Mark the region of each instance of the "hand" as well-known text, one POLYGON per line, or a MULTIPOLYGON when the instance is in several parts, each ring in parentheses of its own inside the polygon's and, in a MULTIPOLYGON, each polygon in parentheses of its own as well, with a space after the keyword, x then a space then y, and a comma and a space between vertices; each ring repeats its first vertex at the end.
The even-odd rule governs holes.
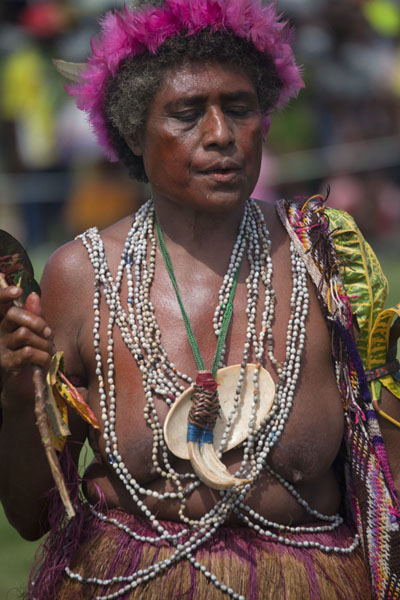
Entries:
POLYGON ((3 384, 10 375, 19 374, 24 369, 33 365, 37 365, 47 370, 49 367, 54 348, 52 333, 42 315, 40 298, 36 293, 32 293, 28 296, 24 308, 19 308, 11 304, 21 296, 22 292, 17 286, 10 286, 0 290, 0 317, 3 317, 0 323, 0 371, 3 384))

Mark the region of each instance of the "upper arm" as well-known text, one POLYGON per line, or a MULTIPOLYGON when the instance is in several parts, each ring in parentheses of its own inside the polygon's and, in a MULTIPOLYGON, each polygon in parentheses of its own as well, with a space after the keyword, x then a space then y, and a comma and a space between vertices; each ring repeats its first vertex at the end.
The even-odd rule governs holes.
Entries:
MULTIPOLYGON (((396 489, 400 498, 400 428, 393 424, 383 417, 378 414, 378 419, 385 445, 389 462, 390 468, 396 489)), ((381 399, 379 403, 379 408, 400 423, 400 400, 396 397, 387 389, 382 387, 381 399)))
MULTIPOLYGON (((92 287, 93 276, 90 277, 90 265, 85 248, 79 240, 67 244, 59 249, 52 255, 47 263, 41 280, 42 300, 42 306, 45 318, 52 330, 57 351, 63 351, 65 370, 68 377, 74 376, 85 382, 87 381, 87 375, 81 354, 81 330, 91 306, 90 295, 92 287)), ((73 410, 69 410, 69 423, 73 439, 83 441, 87 435, 87 424, 73 410)), ((76 386, 86 402, 87 394, 86 383, 76 386)))
POLYGON ((45 318, 53 332, 56 349, 64 351, 66 373, 81 377, 85 376, 84 366, 81 359, 79 335, 91 304, 89 295, 91 290, 90 282, 93 278, 88 277, 90 264, 85 249, 80 241, 73 241, 60 248, 52 255, 47 263, 41 280, 42 298, 42 305, 45 318))

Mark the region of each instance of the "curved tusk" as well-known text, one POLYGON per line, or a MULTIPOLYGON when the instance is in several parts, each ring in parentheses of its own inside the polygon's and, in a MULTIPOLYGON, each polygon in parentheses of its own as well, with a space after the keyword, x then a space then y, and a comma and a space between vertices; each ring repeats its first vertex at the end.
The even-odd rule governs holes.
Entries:
POLYGON ((229 479, 229 481, 233 481, 233 487, 242 486, 247 484, 251 482, 251 479, 239 478, 236 477, 231 474, 224 463, 219 459, 217 455, 213 444, 209 443, 203 443, 200 448, 200 452, 204 459, 204 461, 212 471, 219 473, 224 473, 229 479))
MULTIPOLYGON (((192 404, 193 385, 182 393, 170 409, 166 418, 164 426, 164 436, 168 447, 173 454, 188 461, 189 455, 186 440, 186 430, 188 417, 192 404)), ((254 393, 254 385, 253 378, 256 364, 247 364, 239 403, 235 410, 235 414, 223 449, 224 453, 237 446, 248 437, 249 421, 253 418, 252 412, 254 393)), ((216 379, 219 386, 218 392, 221 409, 220 417, 217 421, 214 430, 214 444, 217 449, 224 435, 233 407, 233 402, 242 365, 234 365, 229 367, 225 367, 217 371, 216 379)), ((274 402, 275 392, 275 386, 269 373, 261 367, 259 378, 259 400, 257 408, 255 423, 255 430, 259 429, 263 424, 274 402)))
POLYGON ((212 489, 220 490, 229 489, 233 487, 240 487, 250 482, 250 480, 237 478, 230 474, 225 465, 216 456, 213 444, 208 443, 204 443, 201 448, 198 442, 188 442, 187 445, 191 464, 196 474, 202 482, 212 489))
POLYGON ((81 73, 86 67, 86 63, 75 63, 66 61, 59 59, 53 59, 53 63, 56 69, 60 74, 66 78, 75 82, 79 79, 81 73))

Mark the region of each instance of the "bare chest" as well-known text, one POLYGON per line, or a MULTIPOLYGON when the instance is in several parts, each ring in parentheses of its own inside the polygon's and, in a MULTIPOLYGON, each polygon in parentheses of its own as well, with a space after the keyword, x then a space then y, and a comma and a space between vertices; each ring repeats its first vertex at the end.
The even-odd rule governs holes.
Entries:
MULTIPOLYGON (((294 483, 313 481, 329 469, 339 450, 343 432, 343 412, 335 380, 330 350, 329 332, 323 319, 313 287, 308 282, 310 305, 306 326, 306 338, 301 360, 301 368, 295 391, 295 399, 279 443, 272 452, 270 461, 274 469, 294 483)), ((122 338, 117 328, 114 332, 113 358, 114 364, 114 382, 117 398, 115 424, 121 454, 128 469, 141 482, 149 481, 158 476, 153 465, 154 440, 151 426, 145 419, 146 400, 144 395, 143 376, 122 338)), ((169 359, 177 369, 195 379, 197 369, 180 309, 168 278, 161 271, 156 279, 157 284, 152 291, 152 299, 163 346, 169 359)), ((193 286, 182 284, 182 295, 202 357, 207 368, 212 364, 217 340, 212 325, 218 290, 212 279, 209 285, 193 286)), ((288 249, 284 248, 281 256, 276 255, 273 285, 276 296, 275 317, 272 328, 275 356, 280 363, 284 363, 288 338, 288 324, 291 313, 290 300, 292 289, 292 277, 288 249)), ((229 365, 241 363, 246 340, 247 326, 247 294, 245 282, 240 280, 235 297, 233 316, 226 342, 225 363, 229 365)), ((83 353, 90 381, 89 400, 100 419, 96 368, 90 338, 90 320, 88 320, 83 353)), ((169 410, 164 400, 154 395, 152 409, 162 425, 169 410)), ((106 328, 108 309, 102 306, 101 346, 103 362, 107 362, 106 328)), ((279 374, 264 353, 263 364, 277 384, 279 374)), ((257 313, 257 331, 261 326, 261 317, 264 293, 261 288, 257 313)), ((100 438, 98 442, 100 450, 105 455, 104 441, 100 438)))

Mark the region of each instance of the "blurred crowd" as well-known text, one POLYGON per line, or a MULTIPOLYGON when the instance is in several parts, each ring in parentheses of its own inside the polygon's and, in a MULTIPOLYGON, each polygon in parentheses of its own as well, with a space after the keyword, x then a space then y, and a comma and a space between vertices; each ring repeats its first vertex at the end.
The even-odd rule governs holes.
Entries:
MULTIPOLYGON (((327 204, 350 211, 370 240, 388 244, 398 252, 400 242, 400 0, 277 0, 278 7, 288 16, 295 29, 295 46, 298 62, 302 64, 306 88, 285 113, 275 115, 265 146, 261 175, 254 196, 267 201, 279 197, 307 196, 316 193, 329 194, 327 204)), ((33 249, 45 243, 58 244, 92 225, 102 227, 135 210, 148 195, 147 187, 130 180, 121 168, 105 161, 83 116, 63 89, 63 82, 52 66, 52 57, 81 62, 89 53, 89 39, 97 30, 96 18, 107 9, 124 5, 118 0, 0 0, 0 133, 2 142, 0 152, 0 227, 8 229, 33 249)))
POLYGON ((89 227, 95 225, 102 228, 136 210, 143 201, 146 191, 130 179, 121 168, 106 161, 98 147, 83 113, 79 111, 63 88, 64 81, 54 68, 52 58, 61 58, 74 61, 83 61, 89 52, 89 39, 97 32, 97 18, 105 9, 122 4, 92 0, 67 1, 61 0, 32 1, 26 0, 2 0, 0 7, 1 28, 0 33, 0 123, 2 143, 0 153, 0 205, 1 227, 7 228, 24 242, 30 250, 47 243, 50 249, 89 227))

